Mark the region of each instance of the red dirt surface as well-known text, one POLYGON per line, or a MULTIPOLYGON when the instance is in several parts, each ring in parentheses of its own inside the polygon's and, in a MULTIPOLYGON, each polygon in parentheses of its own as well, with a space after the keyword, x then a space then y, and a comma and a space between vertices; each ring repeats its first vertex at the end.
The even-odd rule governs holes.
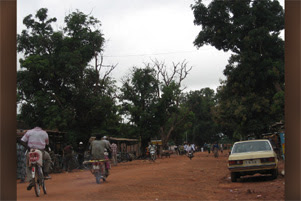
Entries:
MULTIPOLYGON (((153 162, 146 160, 135 160, 131 162, 121 163, 116 166, 112 166, 108 180, 97 185, 95 178, 89 170, 75 170, 70 173, 64 173, 52 174, 52 179, 46 181, 47 193, 45 196, 41 191, 41 197, 36 197, 33 188, 30 192, 26 190, 28 183, 20 183, 17 180, 17 200, 117 200, 284 200, 284 176, 280 174, 277 179, 273 180, 268 176, 257 175, 244 177, 233 184, 230 179, 230 173, 227 167, 227 162, 228 156, 225 151, 218 158, 214 158, 212 153, 200 152, 195 153, 195 157, 191 160, 185 155, 173 155, 169 158, 160 158, 153 162)), ((284 162, 280 160, 279 169, 279 174, 284 168, 284 162)))

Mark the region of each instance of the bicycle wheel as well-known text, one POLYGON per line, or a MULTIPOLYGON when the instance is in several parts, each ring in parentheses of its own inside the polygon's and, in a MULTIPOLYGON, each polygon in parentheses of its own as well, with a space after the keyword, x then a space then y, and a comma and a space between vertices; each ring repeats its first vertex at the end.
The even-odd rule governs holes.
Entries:
POLYGON ((121 157, 121 153, 118 153, 117 156, 117 162, 120 163, 122 161, 121 157))
POLYGON ((38 167, 35 167, 35 177, 33 179, 34 187, 36 196, 39 197, 40 195, 40 184, 39 171, 38 167))
POLYGON ((75 169, 79 169, 79 163, 74 155, 71 160, 69 162, 69 169, 71 170, 75 169))
POLYGON ((84 170, 85 169, 86 170, 91 169, 91 164, 87 163, 83 163, 82 165, 84 170))
POLYGON ((45 183, 44 176, 43 175, 43 171, 41 167, 39 167, 39 182, 43 190, 44 194, 47 194, 45 183))
POLYGON ((99 184, 101 183, 100 179, 101 181, 101 175, 99 171, 98 171, 96 172, 95 173, 96 183, 99 184))

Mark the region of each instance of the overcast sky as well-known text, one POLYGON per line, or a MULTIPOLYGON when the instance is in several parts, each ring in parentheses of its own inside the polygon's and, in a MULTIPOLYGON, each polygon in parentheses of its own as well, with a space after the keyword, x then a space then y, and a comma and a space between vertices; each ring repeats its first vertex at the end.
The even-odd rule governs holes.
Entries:
MULTIPOLYGON (((172 66, 172 62, 176 63, 186 61, 188 66, 193 66, 183 85, 187 88, 186 91, 193 90, 199 90, 206 87, 209 87, 215 90, 220 84, 220 79, 225 79, 223 71, 228 62, 231 52, 218 51, 214 47, 208 46, 204 46, 198 49, 192 44, 202 27, 193 25, 194 17, 190 5, 194 4, 194 0, 105 0, 21 0, 17 2, 17 33, 20 34, 25 27, 22 22, 25 16, 31 14, 35 15, 37 10, 41 8, 47 8, 49 17, 57 17, 57 22, 53 24, 54 31, 60 29, 64 26, 64 17, 77 9, 85 14, 90 14, 102 22, 101 30, 104 35, 106 41, 104 49, 104 65, 113 65, 118 64, 112 75, 119 83, 122 77, 126 75, 133 66, 140 67, 144 67, 144 63, 149 63, 153 60, 164 61, 167 66, 172 66)), ((211 2, 209 0, 204 0, 205 5, 211 2)), ((284 0, 280 0, 281 5, 284 6, 284 0)))

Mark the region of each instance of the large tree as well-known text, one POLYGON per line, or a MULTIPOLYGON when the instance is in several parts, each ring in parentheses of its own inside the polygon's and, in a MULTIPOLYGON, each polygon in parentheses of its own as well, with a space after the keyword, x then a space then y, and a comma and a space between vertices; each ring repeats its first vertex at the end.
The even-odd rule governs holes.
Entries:
POLYGON ((48 17, 46 8, 40 8, 34 17, 31 15, 26 16, 23 21, 27 29, 22 31, 18 36, 17 40, 18 44, 18 51, 24 53, 24 59, 20 59, 21 70, 17 74, 17 82, 18 100, 21 107, 21 111, 20 118, 32 126, 39 125, 47 129, 57 129, 67 131, 77 136, 77 138, 88 138, 91 133, 92 129, 104 127, 111 121, 117 121, 115 102, 112 97, 114 93, 114 81, 107 76, 103 80, 99 74, 99 66, 90 67, 89 62, 103 51, 104 37, 99 29, 101 25, 99 20, 91 16, 85 14, 79 11, 73 12, 65 17, 65 25, 63 30, 54 31, 51 25, 57 19, 48 17))
POLYGON ((215 99, 215 93, 213 89, 208 88, 204 88, 196 91, 190 91, 185 97, 185 104, 188 109, 194 114, 193 117, 192 124, 189 130, 188 137, 190 142, 201 145, 205 143, 213 142, 217 140, 216 138, 219 131, 217 125, 214 121, 213 116, 214 108, 216 103, 215 99))
POLYGON ((187 62, 183 61, 182 63, 173 63, 172 70, 168 69, 164 62, 153 61, 152 65, 147 63, 145 68, 134 68, 132 75, 124 83, 122 89, 122 98, 124 111, 127 111, 130 118, 130 122, 134 123, 137 128, 137 132, 142 141, 142 147, 145 147, 151 139, 161 139, 163 146, 166 146, 169 140, 172 139, 176 129, 184 125, 190 114, 190 112, 185 108, 181 108, 181 96, 182 94, 181 83, 186 77, 191 68, 187 68, 187 62))
POLYGON ((160 128, 159 132, 162 142, 163 146, 166 146, 170 139, 174 138, 176 133, 178 136, 183 130, 179 129, 180 127, 185 128, 189 125, 189 121, 192 114, 186 107, 182 107, 183 103, 183 92, 185 88, 182 85, 183 80, 187 77, 192 68, 188 66, 188 64, 185 60, 181 62, 175 63, 173 62, 171 67, 168 67, 164 62, 160 62, 156 60, 152 62, 157 73, 157 79, 160 80, 161 85, 160 92, 162 92, 157 94, 159 99, 157 107, 158 114, 157 117, 160 121, 159 122, 160 128))
POLYGON ((134 67, 130 76, 123 81, 123 85, 121 89, 121 94, 120 99, 122 102, 122 114, 129 118, 129 122, 136 128, 137 138, 141 139, 141 150, 144 154, 144 149, 148 144, 151 139, 151 137, 156 135, 158 129, 155 116, 155 106, 157 103, 157 98, 159 82, 156 78, 156 74, 154 70, 148 66, 145 68, 138 68, 134 67))
POLYGON ((206 44, 210 44, 219 50, 232 51, 233 53, 224 71, 227 80, 222 81, 218 91, 218 105, 216 109, 217 113, 216 118, 220 125, 224 127, 224 131, 229 135, 235 134, 236 138, 242 138, 249 134, 254 134, 258 136, 262 133, 267 132, 270 125, 277 121, 283 120, 284 112, 284 41, 279 37, 280 31, 284 29, 284 11, 278 1, 264 0, 224 1, 214 0, 207 7, 199 0, 192 7, 195 18, 194 23, 203 27, 194 42, 195 46, 200 47, 206 44))

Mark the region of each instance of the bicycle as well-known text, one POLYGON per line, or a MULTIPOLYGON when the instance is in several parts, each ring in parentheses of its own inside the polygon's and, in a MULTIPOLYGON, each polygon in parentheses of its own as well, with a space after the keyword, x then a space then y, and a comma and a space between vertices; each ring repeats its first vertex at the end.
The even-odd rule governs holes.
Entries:
MULTIPOLYGON (((42 187, 44 194, 47 194, 46 190, 45 181, 45 180, 42 168, 43 166, 43 160, 42 155, 43 155, 41 151, 37 149, 31 149, 29 153, 29 167, 31 167, 31 177, 32 175, 31 183, 34 188, 36 196, 39 197, 40 195, 40 188, 42 187)), ((30 188, 27 189, 30 190, 30 188)))

